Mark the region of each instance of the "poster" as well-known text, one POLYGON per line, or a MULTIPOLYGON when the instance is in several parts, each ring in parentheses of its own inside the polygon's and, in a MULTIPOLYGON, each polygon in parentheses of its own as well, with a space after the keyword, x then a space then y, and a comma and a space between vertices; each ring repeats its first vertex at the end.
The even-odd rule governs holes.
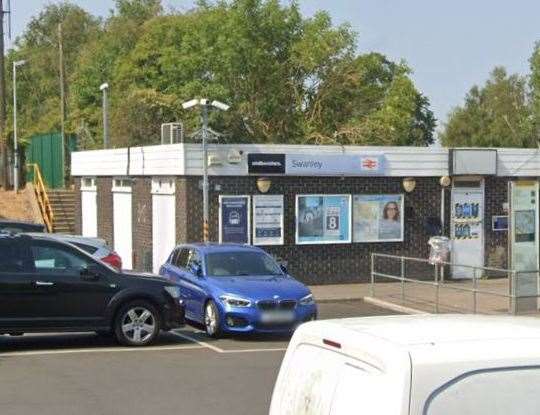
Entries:
POLYGON ((219 217, 219 239, 220 243, 230 243, 249 244, 250 225, 249 218, 249 196, 220 196, 219 199, 220 212, 219 217))
POLYGON ((355 195, 353 200, 353 228, 354 232, 353 242, 374 242, 403 241, 404 216, 403 201, 403 195, 399 194, 397 195, 355 195))
POLYGON ((297 195, 296 204, 296 244, 316 244, 347 243, 351 242, 350 200, 350 195, 297 195))
POLYGON ((515 230, 514 228, 516 242, 535 242, 536 224, 535 218, 536 212, 533 208, 529 210, 516 210, 515 213, 515 230))
POLYGON ((284 236, 283 232, 284 226, 284 208, 283 195, 253 195, 253 245, 282 245, 284 242, 284 236))

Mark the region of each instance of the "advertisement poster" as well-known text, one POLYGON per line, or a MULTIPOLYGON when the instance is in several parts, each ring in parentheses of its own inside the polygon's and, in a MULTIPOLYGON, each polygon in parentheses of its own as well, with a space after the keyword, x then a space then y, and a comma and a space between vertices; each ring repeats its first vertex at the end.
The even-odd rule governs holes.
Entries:
POLYGON ((248 244, 250 231, 249 226, 249 196, 220 196, 219 201, 220 208, 219 223, 219 239, 220 243, 231 243, 248 244))
POLYGON ((515 213, 515 230, 514 228, 516 242, 535 242, 536 226, 535 215, 536 213, 534 209, 529 210, 516 210, 515 213))
POLYGON ((284 226, 284 206, 283 195, 253 195, 253 245, 282 245, 284 236, 283 232, 284 226))
POLYGON ((353 228, 354 232, 353 242, 374 242, 403 241, 404 216, 403 201, 403 195, 355 195, 353 200, 353 228))
POLYGON ((296 202, 296 244, 319 244, 342 243, 350 243, 351 239, 350 220, 350 195, 298 195, 296 202))

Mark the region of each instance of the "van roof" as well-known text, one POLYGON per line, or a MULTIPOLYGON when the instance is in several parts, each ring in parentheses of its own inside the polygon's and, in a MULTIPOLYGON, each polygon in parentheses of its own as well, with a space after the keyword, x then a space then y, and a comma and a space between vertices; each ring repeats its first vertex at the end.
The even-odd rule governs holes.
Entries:
POLYGON ((407 315, 355 318, 332 320, 326 320, 324 323, 335 327, 373 337, 401 346, 429 345, 474 341, 497 340, 540 339, 540 319, 531 317, 468 315, 458 315, 454 314, 434 315, 422 314, 420 315, 407 315))

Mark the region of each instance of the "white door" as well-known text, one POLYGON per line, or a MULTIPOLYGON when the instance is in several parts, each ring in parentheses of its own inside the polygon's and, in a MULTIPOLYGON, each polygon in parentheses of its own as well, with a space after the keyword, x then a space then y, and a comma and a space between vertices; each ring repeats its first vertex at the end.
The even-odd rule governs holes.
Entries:
POLYGON ((126 180, 115 180, 113 187, 113 224, 114 246, 114 250, 118 253, 122 260, 123 268, 128 269, 132 269, 132 207, 132 203, 131 184, 126 180))
POLYGON ((81 211, 82 231, 82 235, 88 237, 97 237, 97 190, 95 184, 95 179, 89 178, 85 178, 82 180, 81 193, 81 211))
MULTIPOLYGON (((516 181, 511 183, 510 188, 511 197, 510 202, 510 236, 511 268, 517 271, 534 271, 539 269, 539 247, 538 208, 539 186, 537 181, 516 181)), ((515 292, 516 296, 536 296, 539 292, 539 272, 523 272, 516 274, 515 292)), ((538 298, 520 298, 515 306, 517 312, 525 312, 536 311, 538 304, 538 298)))
MULTIPOLYGON (((452 268, 452 278, 473 278, 475 272, 474 268, 464 267, 458 265, 466 265, 472 267, 484 267, 484 191, 483 180, 479 179, 455 179, 452 190, 451 211, 452 262, 454 265, 452 268)), ((477 277, 480 278, 482 274, 482 270, 477 270, 477 277)))
POLYGON ((153 272, 158 273, 160 267, 165 261, 172 251, 176 244, 175 203, 175 194, 174 181, 171 179, 153 179, 152 184, 152 222, 153 272))

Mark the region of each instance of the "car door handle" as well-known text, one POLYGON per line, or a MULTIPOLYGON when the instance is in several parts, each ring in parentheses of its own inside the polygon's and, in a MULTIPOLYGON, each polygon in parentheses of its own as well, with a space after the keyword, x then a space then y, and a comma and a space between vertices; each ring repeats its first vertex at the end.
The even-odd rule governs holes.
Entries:
POLYGON ((54 286, 54 284, 53 282, 43 281, 35 281, 35 285, 38 286, 54 286))

